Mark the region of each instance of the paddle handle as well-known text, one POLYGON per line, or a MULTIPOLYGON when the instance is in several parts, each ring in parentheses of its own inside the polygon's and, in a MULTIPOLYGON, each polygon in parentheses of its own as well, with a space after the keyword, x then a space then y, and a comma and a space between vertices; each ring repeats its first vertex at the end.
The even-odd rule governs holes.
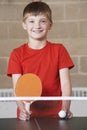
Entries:
POLYGON ((31 103, 32 105, 32 101, 30 102, 26 102, 24 101, 26 111, 30 114, 31 114, 30 107, 31 103))

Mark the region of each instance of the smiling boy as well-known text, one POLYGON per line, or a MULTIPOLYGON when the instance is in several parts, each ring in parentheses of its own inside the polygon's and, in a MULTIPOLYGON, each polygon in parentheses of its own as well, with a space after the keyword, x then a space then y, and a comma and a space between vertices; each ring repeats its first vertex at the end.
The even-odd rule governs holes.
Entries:
MULTIPOLYGON (((53 24, 52 19, 52 13, 50 8, 46 3, 42 2, 31 2, 24 8, 23 15, 23 24, 22 22, 23 27, 26 31, 28 36, 28 42, 19 47, 14 49, 11 54, 9 61, 8 68, 8 76, 12 77, 14 91, 15 91, 15 87, 18 79, 22 75, 26 73, 33 73, 37 75, 38 75, 42 82, 42 86, 43 88, 41 97, 42 96, 71 96, 72 92, 71 85, 70 74, 69 69, 71 69, 74 65, 67 51, 63 45, 59 43, 57 44, 52 43, 47 40, 47 35, 53 24)), ((62 109, 67 113, 67 117, 70 118, 72 117, 72 113, 70 110, 70 101, 59 101, 39 102, 39 101, 35 103, 31 107, 31 111, 32 111, 31 115, 26 111, 24 103, 21 101, 17 101, 17 107, 18 105, 17 113, 17 117, 22 120, 29 120, 30 116, 32 117, 39 116, 49 116, 58 117, 58 112, 62 109)))

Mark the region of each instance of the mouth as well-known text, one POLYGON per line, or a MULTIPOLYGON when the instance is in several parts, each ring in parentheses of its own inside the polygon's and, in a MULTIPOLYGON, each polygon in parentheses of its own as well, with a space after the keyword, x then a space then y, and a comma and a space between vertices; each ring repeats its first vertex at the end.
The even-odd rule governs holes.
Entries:
POLYGON ((42 30, 33 30, 33 32, 38 34, 44 31, 42 30))

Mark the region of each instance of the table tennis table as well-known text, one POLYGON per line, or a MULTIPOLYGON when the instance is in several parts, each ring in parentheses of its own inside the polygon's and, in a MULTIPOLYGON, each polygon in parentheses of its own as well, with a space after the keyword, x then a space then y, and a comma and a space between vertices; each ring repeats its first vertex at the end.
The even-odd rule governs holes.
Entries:
POLYGON ((87 130, 87 118, 85 117, 73 117, 72 119, 64 120, 59 119, 50 117, 40 117, 36 118, 32 118, 28 121, 22 121, 15 118, 12 118, 0 119, 0 130, 87 130))

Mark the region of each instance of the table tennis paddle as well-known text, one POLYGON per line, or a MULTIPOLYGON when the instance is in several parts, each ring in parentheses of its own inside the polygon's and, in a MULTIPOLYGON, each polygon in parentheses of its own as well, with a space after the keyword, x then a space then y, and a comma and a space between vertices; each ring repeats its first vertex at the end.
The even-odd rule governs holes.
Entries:
MULTIPOLYGON (((28 96, 26 97, 31 96, 41 96, 42 90, 42 84, 40 78, 36 75, 32 73, 28 73, 23 75, 18 79, 16 86, 15 92, 16 96, 28 96)), ((25 105, 27 111, 30 112, 30 105, 35 101, 24 101, 25 105)))

